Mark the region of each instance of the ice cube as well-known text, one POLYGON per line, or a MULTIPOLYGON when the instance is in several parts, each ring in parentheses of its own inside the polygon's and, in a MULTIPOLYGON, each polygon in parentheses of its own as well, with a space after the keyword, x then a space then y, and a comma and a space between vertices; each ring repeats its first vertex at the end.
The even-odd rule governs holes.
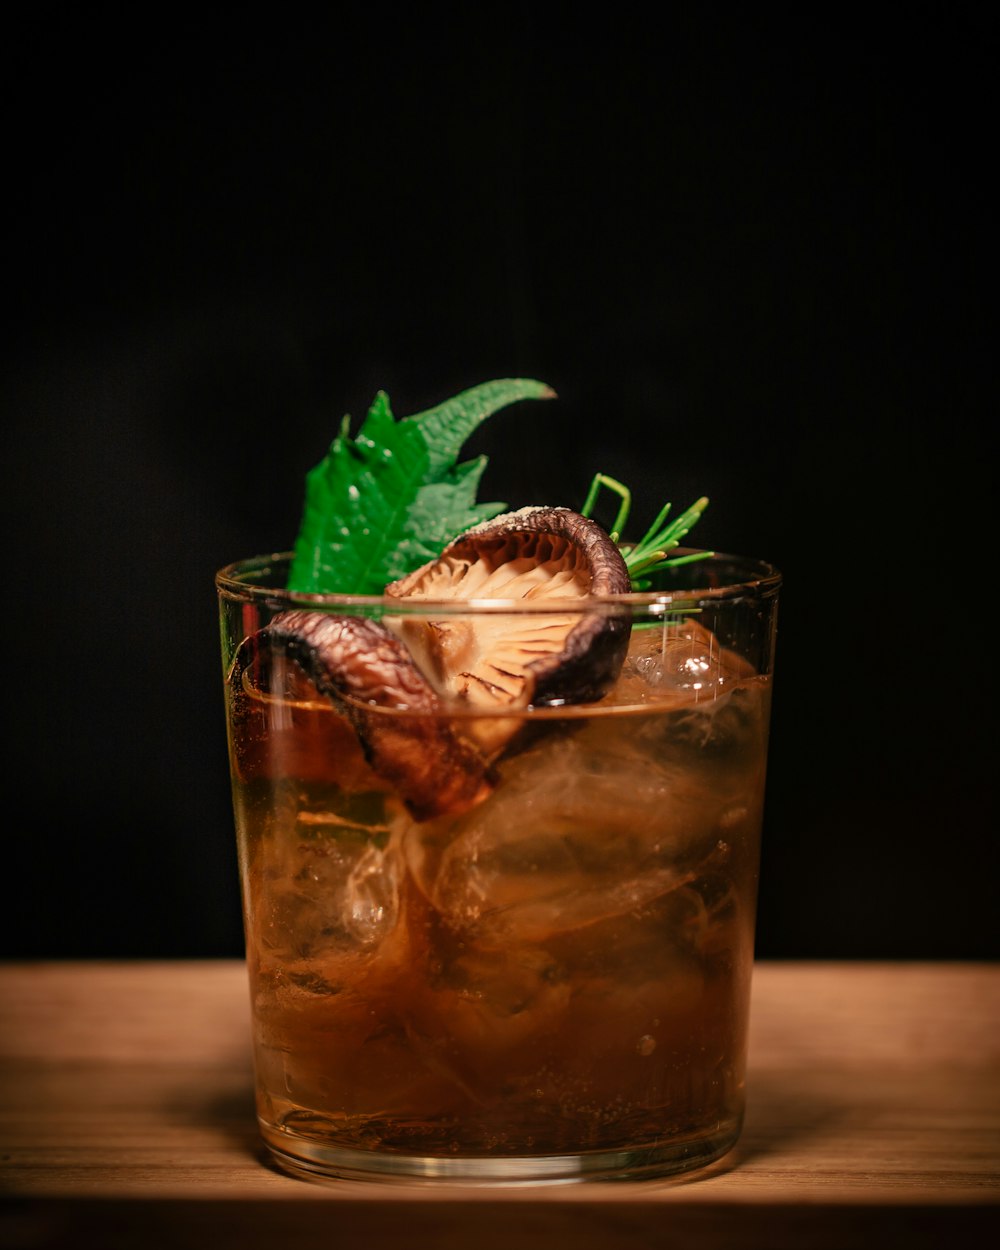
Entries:
POLYGON ((355 862, 344 886, 342 904, 346 929, 360 942, 368 946, 378 941, 383 934, 395 926, 399 913, 400 859, 394 847, 385 852, 376 845, 369 845, 355 862))
POLYGON ((680 767, 638 734, 621 732, 621 722, 649 718, 609 716, 597 719, 573 733, 554 728, 532 748, 503 762, 495 793, 456 822, 414 828, 406 843, 411 869, 435 908, 456 928, 468 930, 473 939, 487 946, 534 941, 640 908, 691 879, 698 864, 713 851, 731 811, 746 806, 746 797, 724 781, 708 783, 695 769, 680 767))
POLYGON ((758 675, 738 654, 721 646, 715 636, 693 619, 680 624, 635 630, 619 682, 604 702, 605 706, 658 708, 661 716, 623 720, 619 731, 648 741, 645 748, 662 758, 668 756, 689 769, 725 767, 762 774, 767 732, 770 679, 758 675))
POLYGON ((275 830, 267 850, 267 862, 256 890, 255 906, 263 943, 272 953, 307 960, 376 944, 395 927, 398 918, 401 863, 398 838, 391 827, 359 826, 335 811, 301 807, 291 828, 275 830))
POLYGON ((564 967, 544 949, 514 945, 507 949, 484 949, 463 945, 443 960, 429 982, 425 1006, 428 1015, 421 1021, 432 1035, 444 1036, 469 1048, 474 1062, 490 1062, 497 1051, 507 1052, 556 1026, 566 1008, 572 992, 564 967))
POLYGON ((727 695, 739 682, 753 674, 752 667, 734 652, 723 647, 712 633, 692 617, 679 622, 665 622, 662 626, 642 625, 633 629, 628 653, 618 682, 607 700, 616 704, 671 703, 685 704, 702 703, 727 695))

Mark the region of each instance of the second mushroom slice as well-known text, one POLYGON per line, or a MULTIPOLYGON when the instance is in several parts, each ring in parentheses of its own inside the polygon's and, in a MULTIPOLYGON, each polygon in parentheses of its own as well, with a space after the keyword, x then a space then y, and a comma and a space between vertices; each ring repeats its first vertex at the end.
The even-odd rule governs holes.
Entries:
MULTIPOLYGON (((593 702, 604 695, 616 679, 627 651, 630 630, 627 615, 596 606, 593 612, 580 612, 580 600, 624 594, 631 589, 628 571, 618 547, 597 523, 565 508, 531 507, 504 514, 460 534, 436 559, 386 587, 387 597, 442 606, 442 612, 386 619, 386 623, 405 642, 420 669, 447 702, 475 712, 515 713, 530 706, 593 702), (475 604, 475 614, 461 612, 464 604, 475 604)), ((490 754, 500 750, 519 728, 516 716, 471 716, 463 727, 490 754)))

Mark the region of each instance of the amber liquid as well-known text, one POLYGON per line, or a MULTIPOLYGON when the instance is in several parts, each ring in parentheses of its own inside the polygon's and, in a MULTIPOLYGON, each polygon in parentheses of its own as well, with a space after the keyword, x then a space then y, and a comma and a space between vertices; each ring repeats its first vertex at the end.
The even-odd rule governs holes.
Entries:
POLYGON ((635 1170, 669 1171, 717 1157, 735 1142, 743 1116, 746 1037, 769 701, 767 681, 747 674, 706 700, 696 690, 644 691, 640 700, 624 683, 604 704, 545 720, 517 740, 500 761, 494 795, 464 814, 419 823, 367 765, 356 737, 329 702, 300 689, 289 698, 258 694, 244 682, 231 723, 231 748, 254 1020, 259 1117, 268 1142, 295 1158, 351 1157, 387 1157, 456 1160, 585 1156, 637 1160, 635 1170))

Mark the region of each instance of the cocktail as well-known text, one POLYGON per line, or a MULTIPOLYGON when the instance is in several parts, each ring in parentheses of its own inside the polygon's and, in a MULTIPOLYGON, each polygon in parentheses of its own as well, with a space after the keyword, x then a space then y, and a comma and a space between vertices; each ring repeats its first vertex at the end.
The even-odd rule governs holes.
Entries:
POLYGON ((478 517, 426 559, 378 575, 380 593, 301 590, 304 550, 238 562, 218 574, 226 699, 252 1005, 259 1123, 264 1140, 280 1166, 300 1176, 507 1182, 663 1175, 705 1165, 733 1147, 742 1124, 755 906, 779 575, 765 563, 680 548, 623 543, 592 519, 583 510, 537 507, 478 517))

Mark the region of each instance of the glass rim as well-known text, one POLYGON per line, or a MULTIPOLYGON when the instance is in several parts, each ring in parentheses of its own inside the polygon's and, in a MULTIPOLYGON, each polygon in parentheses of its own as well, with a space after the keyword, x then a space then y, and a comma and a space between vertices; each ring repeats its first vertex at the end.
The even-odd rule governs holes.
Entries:
MULTIPOLYGON (((631 607, 659 612, 680 604, 769 599, 778 593, 782 583, 782 572, 765 560, 719 551, 705 552, 702 560, 692 561, 685 566, 691 572, 700 568, 725 565, 744 570, 746 574, 717 585, 698 583, 671 590, 632 591, 621 594, 545 600, 487 598, 457 599, 407 599, 394 596, 290 591, 283 586, 245 580, 250 573, 266 574, 273 566, 293 560, 294 553, 289 550, 239 559, 220 568, 214 576, 218 595, 245 602, 261 602, 273 607, 284 604, 315 609, 386 610, 408 614, 429 611, 455 614, 472 612, 565 613, 584 612, 603 607, 614 608, 631 607)), ((703 549, 678 547, 671 554, 679 557, 702 553, 703 549)))

